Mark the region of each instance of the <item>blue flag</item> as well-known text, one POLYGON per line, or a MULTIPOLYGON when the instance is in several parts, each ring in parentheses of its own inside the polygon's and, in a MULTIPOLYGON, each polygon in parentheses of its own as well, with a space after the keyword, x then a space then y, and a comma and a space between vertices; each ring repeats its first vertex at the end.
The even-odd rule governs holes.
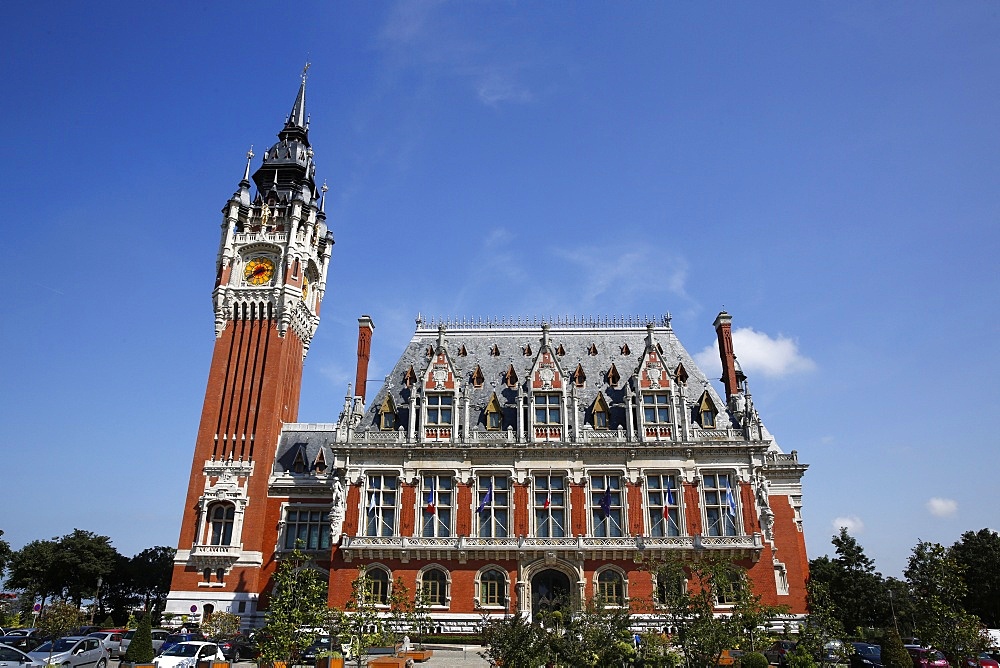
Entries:
POLYGON ((492 501, 493 497, 493 486, 491 481, 488 488, 488 489, 476 511, 480 515, 484 508, 492 501))
POLYGON ((611 511, 612 498, 611 495, 610 480, 601 499, 600 504, 603 516, 605 518, 609 516, 611 511))
POLYGON ((671 506, 675 505, 675 499, 670 481, 668 479, 667 484, 667 505, 671 506))

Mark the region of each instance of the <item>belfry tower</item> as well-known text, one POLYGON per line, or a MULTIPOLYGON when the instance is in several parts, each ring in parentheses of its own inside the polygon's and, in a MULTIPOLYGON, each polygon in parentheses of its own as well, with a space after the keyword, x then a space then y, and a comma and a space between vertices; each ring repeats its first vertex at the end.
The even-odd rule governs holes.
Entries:
POLYGON ((257 617, 256 593, 262 591, 275 566, 273 559, 280 508, 268 501, 268 485, 282 423, 296 422, 304 357, 318 325, 333 241, 325 222, 324 201, 326 187, 317 189, 305 104, 306 71, 278 141, 264 152, 262 164, 252 175, 256 195, 251 193, 251 151, 239 187, 224 206, 213 296, 215 344, 196 443, 166 612, 198 619, 217 610, 231 610, 251 622, 257 617))

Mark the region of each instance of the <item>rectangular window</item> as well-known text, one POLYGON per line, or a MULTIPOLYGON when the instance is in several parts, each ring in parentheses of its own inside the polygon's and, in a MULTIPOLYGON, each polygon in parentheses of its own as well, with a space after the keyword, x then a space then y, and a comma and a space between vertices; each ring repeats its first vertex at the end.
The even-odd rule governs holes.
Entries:
POLYGON ((716 596, 717 605, 735 605, 738 601, 740 593, 743 583, 743 579, 739 573, 734 572, 727 574, 722 574, 713 582, 716 596))
POLYGON ((534 499, 535 535, 539 537, 566 537, 566 502, 565 479, 561 476, 548 475, 534 475, 534 499))
POLYGON ((657 424, 666 424, 670 422, 669 398, 667 393, 643 394, 644 421, 646 425, 657 424))
POLYGON ((286 511, 284 549, 289 550, 297 548, 304 550, 327 550, 331 547, 330 534, 329 509, 287 507, 286 511))
POLYGON ((535 408, 535 423, 539 425, 557 425, 561 424, 560 415, 560 401, 561 397, 557 394, 534 394, 535 408))
POLYGON ((478 517, 479 537, 487 537, 500 538, 509 536, 509 509, 510 489, 509 480, 506 475, 479 475, 477 481, 477 497, 478 501, 476 512, 478 517))
POLYGON ((706 518, 706 536, 737 536, 737 505, 736 494, 732 487, 730 475, 722 473, 705 473, 703 477, 702 492, 706 518))
POLYGON ((660 537, 681 535, 680 520, 680 489, 675 475, 667 474, 650 474, 646 480, 647 528, 650 535, 660 537))
POLYGON ((620 537, 624 535, 623 526, 623 501, 621 479, 619 475, 593 475, 590 479, 590 502, 593 530, 593 535, 597 537, 620 537))
POLYGON ((428 537, 446 537, 451 536, 451 532, 453 509, 453 475, 423 475, 421 489, 421 536, 428 537))
POLYGON ((453 396, 449 394, 429 394, 427 397, 427 425, 442 426, 447 426, 452 424, 452 414, 453 396))
POLYGON ((397 501, 398 481, 394 474, 369 474, 365 503, 365 524, 367 536, 392 536, 396 534, 397 501))

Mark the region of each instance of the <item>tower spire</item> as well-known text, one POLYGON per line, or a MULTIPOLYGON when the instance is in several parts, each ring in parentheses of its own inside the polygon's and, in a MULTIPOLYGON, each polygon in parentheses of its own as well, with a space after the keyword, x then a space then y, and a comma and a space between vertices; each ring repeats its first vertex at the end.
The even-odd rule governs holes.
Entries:
POLYGON ((291 111, 279 138, 284 139, 293 137, 301 140, 308 145, 307 137, 308 129, 308 118, 306 113, 305 100, 307 73, 312 63, 307 62, 304 67, 301 76, 301 83, 291 111))

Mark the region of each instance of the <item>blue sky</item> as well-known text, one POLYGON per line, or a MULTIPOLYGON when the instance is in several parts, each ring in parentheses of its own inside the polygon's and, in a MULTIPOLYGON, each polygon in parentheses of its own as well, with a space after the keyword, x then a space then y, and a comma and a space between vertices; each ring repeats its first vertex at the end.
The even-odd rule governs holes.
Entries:
POLYGON ((713 318, 723 306, 734 316, 735 345, 762 417, 783 448, 808 463, 803 511, 810 557, 828 553, 837 525, 848 524, 882 571, 897 576, 917 539, 951 543, 966 530, 998 529, 998 269, 1000 193, 1000 7, 995 3, 316 2, 284 7, 269 3, 77 3, 44 1, 7 6, 2 57, 7 290, 0 334, 4 399, 0 404, 6 507, 0 527, 14 547, 81 528, 109 535, 124 555, 158 544, 175 545, 214 335, 210 297, 222 206, 237 186, 250 143, 261 158, 291 107, 303 62, 311 60, 307 100, 319 177, 330 185, 327 209, 336 240, 321 325, 306 362, 299 420, 333 422, 354 372, 357 317, 368 312, 376 322, 370 378, 386 374, 412 333, 416 313, 447 316, 673 314, 676 333, 693 354, 714 345, 713 318))

